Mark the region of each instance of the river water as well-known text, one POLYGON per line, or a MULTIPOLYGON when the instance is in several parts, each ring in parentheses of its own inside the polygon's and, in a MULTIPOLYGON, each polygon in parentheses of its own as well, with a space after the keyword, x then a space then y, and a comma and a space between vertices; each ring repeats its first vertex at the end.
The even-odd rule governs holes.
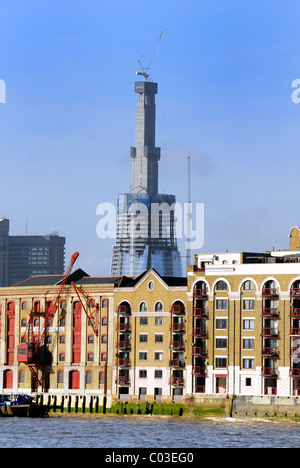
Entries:
POLYGON ((47 419, 0 418, 0 448, 127 448, 164 448, 173 449, 183 448, 187 449, 198 448, 300 448, 300 422, 283 422, 279 420, 262 420, 226 418, 222 419, 190 419, 159 417, 136 417, 124 416, 120 417, 66 416, 55 415, 47 419))

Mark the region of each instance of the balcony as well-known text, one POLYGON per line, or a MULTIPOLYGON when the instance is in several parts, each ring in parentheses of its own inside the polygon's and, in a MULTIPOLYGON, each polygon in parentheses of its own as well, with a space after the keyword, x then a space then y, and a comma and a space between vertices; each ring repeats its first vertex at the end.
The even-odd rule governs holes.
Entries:
POLYGON ((179 332, 184 332, 185 330, 185 324, 183 323, 176 323, 172 322, 170 326, 170 331, 179 332))
POLYGON ((207 337, 208 335, 207 329, 205 327, 201 328, 203 327, 194 327, 192 331, 192 335, 194 336, 201 337, 207 337))
POLYGON ((118 306, 116 312, 122 314, 129 314, 131 313, 131 309, 129 304, 122 304, 118 306))
POLYGON ((183 377, 179 377, 174 376, 170 377, 169 381, 169 385, 175 385, 180 386, 184 385, 184 381, 183 377))
POLYGON ((290 328, 290 336, 300 336, 300 328, 298 327, 292 327, 294 328, 290 328))
POLYGON ((207 290, 205 289, 201 289, 195 288, 193 291, 193 297, 196 298, 207 298, 207 290))
POLYGON ((170 309, 171 314, 172 313, 179 314, 184 314, 185 312, 185 308, 184 304, 173 304, 170 309))
POLYGON ((205 347, 192 347, 192 355, 195 356, 202 357, 206 357, 208 353, 207 348, 205 347))
POLYGON ((263 288, 262 291, 262 296, 264 297, 268 297, 277 298, 279 294, 278 292, 278 288, 263 288))
POLYGON ((208 318, 208 309, 206 308, 193 308, 193 317, 206 318, 208 318))
POLYGON ((127 358, 117 358, 115 362, 116 367, 117 366, 124 367, 130 367, 130 360, 127 358))
POLYGON ((128 376, 117 376, 115 380, 115 384, 120 385, 130 385, 130 377, 128 376))
POLYGON ((117 341, 116 343, 116 347, 117 349, 128 350, 130 349, 130 342, 128 341, 117 341))
POLYGON ((290 376, 293 378, 300 378, 300 368, 290 368, 290 376))
POLYGON ((300 317, 300 308, 291 307, 290 310, 290 317, 300 317))
POLYGON ((197 377, 205 377, 206 375, 206 367, 202 366, 193 366, 192 369, 192 374, 193 374, 197 377))
POLYGON ((116 327, 116 331, 121 332, 130 332, 131 329, 130 324, 124 323, 117 323, 116 327))
POLYGON ((261 332, 262 336, 269 337, 278 337, 278 329, 273 327, 263 327, 261 332))
POLYGON ((277 387, 265 387, 264 391, 264 395, 276 396, 277 394, 277 387))
POLYGON ((300 359, 300 348, 298 347, 294 347, 290 348, 290 357, 292 357, 294 359, 300 359))
POLYGON ((263 308, 262 311, 262 316, 265 317, 278 317, 279 315, 279 309, 277 308, 263 308))
POLYGON ((169 349, 183 350, 184 348, 184 342, 180 341, 170 341, 169 349))
POLYGON ((263 347, 262 350, 261 355, 266 358, 278 358, 279 353, 277 348, 271 347, 263 347))
POLYGON ((291 288, 290 292, 290 296, 292 297, 296 297, 296 298, 300 297, 300 288, 291 288))
POLYGON ((180 368, 184 368, 185 366, 185 361, 180 359, 171 359, 173 360, 169 360, 169 367, 180 368))
POLYGON ((195 393, 205 393, 205 386, 201 385, 196 385, 195 389, 195 393))
POLYGON ((278 370, 277 368, 269 367, 262 367, 262 376, 269 378, 277 378, 278 376, 278 370))

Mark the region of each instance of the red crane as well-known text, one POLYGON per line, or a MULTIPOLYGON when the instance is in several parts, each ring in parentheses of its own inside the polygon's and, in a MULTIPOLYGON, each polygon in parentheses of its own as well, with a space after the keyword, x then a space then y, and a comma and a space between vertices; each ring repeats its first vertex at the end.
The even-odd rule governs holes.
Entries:
POLYGON ((69 276, 76 261, 80 253, 76 252, 72 255, 70 264, 61 282, 60 283, 58 292, 54 302, 52 302, 46 307, 45 311, 40 311, 39 307, 35 307, 30 312, 27 330, 27 341, 20 344, 17 349, 18 362, 21 362, 27 364, 31 372, 35 385, 35 391, 40 385, 44 390, 45 380, 47 376, 45 365, 49 364, 47 361, 47 351, 44 345, 45 338, 49 325, 53 319, 58 308, 60 300, 69 276), (34 338, 34 322, 35 318, 39 318, 44 316, 44 322, 43 327, 38 336, 34 338), (39 368, 42 370, 42 379, 39 378, 38 372, 39 368))

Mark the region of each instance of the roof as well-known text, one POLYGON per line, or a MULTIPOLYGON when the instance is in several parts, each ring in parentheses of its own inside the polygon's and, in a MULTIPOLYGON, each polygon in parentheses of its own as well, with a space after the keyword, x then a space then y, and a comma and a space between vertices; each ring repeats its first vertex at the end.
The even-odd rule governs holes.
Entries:
MULTIPOLYGON (((73 282, 82 285, 92 285, 111 284, 115 287, 120 288, 127 288, 133 287, 146 275, 149 270, 142 273, 136 277, 118 276, 91 277, 86 272, 79 268, 69 275, 65 284, 70 284, 73 282)), ((35 276, 16 284, 10 287, 28 287, 51 286, 59 286, 65 276, 61 274, 59 275, 43 275, 35 276)), ((187 286, 187 277, 176 277, 162 276, 155 270, 151 269, 169 286, 187 286)))

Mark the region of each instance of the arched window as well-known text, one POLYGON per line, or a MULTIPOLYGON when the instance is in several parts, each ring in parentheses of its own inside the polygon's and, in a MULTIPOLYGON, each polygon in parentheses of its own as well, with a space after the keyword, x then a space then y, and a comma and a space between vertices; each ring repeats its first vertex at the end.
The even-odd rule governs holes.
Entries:
POLYGON ((102 335, 101 338, 101 343, 106 344, 107 342, 107 335, 102 335))
POLYGON ((60 362, 64 362, 65 360, 65 353, 60 353, 59 356, 59 360, 60 362))
POLYGON ((66 340, 66 339, 65 335, 61 335, 59 338, 60 345, 61 344, 65 344, 66 340))
POLYGON ((155 312, 162 312, 163 310, 163 306, 162 302, 157 302, 155 305, 155 312))
POLYGON ((93 344, 94 342, 94 335, 89 335, 88 338, 88 344, 93 344))
POLYGON ((102 326, 107 326, 107 317, 103 317, 102 320, 102 326))
POLYGON ((227 291, 227 283, 225 281, 221 280, 217 282, 216 286, 216 290, 219 291, 227 291))
POLYGON ((22 328, 26 327, 27 323, 27 320, 23 318, 21 321, 21 326, 22 328))
POLYGON ((22 309, 21 307, 22 311, 27 310, 27 302, 22 302, 22 309))
POLYGON ((255 289, 255 285, 253 281, 252 280, 248 280, 244 282, 243 287, 244 291, 254 291, 255 289))
POLYGON ((92 353, 88 353, 88 360, 89 362, 93 362, 94 360, 94 354, 92 353))
POLYGON ((146 302, 142 302, 139 307, 139 312, 146 312, 148 311, 148 307, 146 302))
POLYGON ((102 362, 106 362, 107 360, 107 354, 105 353, 101 353, 101 360, 102 362))

